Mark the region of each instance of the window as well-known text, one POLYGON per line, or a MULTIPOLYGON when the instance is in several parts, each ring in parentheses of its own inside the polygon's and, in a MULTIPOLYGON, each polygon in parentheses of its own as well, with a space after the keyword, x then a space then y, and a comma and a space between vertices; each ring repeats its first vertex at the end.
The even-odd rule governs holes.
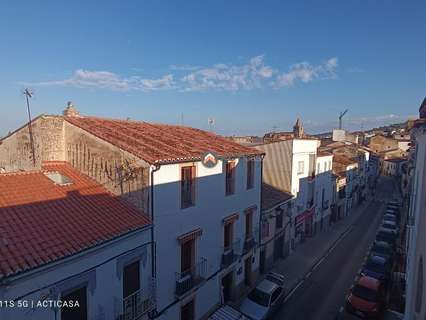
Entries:
POLYGON ((269 236, 269 222, 267 221, 263 221, 262 224, 262 238, 265 238, 269 236))
POLYGON ((59 172, 55 171, 50 171, 45 173, 45 175, 53 182, 58 185, 63 186, 69 185, 73 183, 71 179, 64 175, 59 172))
POLYGON ((181 207, 182 209, 190 207, 195 205, 195 166, 186 166, 181 168, 181 207))
POLYGON ((283 212, 280 210, 276 216, 276 228, 279 229, 283 227, 283 212))
POLYGON ((80 307, 63 307, 60 309, 61 315, 61 320, 72 320, 76 319, 83 320, 88 320, 87 311, 87 288, 88 287, 84 286, 69 293, 65 295, 62 295, 61 300, 64 301, 78 301, 80 307))
POLYGON ((192 300, 190 301, 181 307, 181 314, 180 319, 183 320, 191 320, 195 319, 195 310, 194 312, 195 307, 194 300, 192 300))
POLYGON ((246 239, 251 237, 252 236, 253 226, 253 210, 248 210, 245 216, 245 231, 246 239))
POLYGON ((130 296, 136 292, 139 291, 140 287, 140 265, 139 261, 136 261, 124 267, 123 274, 123 299, 124 299, 130 296))
POLYGON ((181 245, 181 272, 184 273, 192 274, 194 268, 193 268, 195 264, 195 239, 194 239, 183 242, 181 245))
POLYGON ((234 161, 227 161, 226 164, 226 195, 231 195, 235 193, 235 167, 236 165, 234 161))
POLYGON ((232 222, 230 223, 225 224, 224 229, 224 249, 225 251, 231 249, 232 247, 233 233, 234 225, 232 222))
POLYGON ((248 159, 247 162, 247 189, 252 189, 254 185, 254 159, 248 159))
POLYGON ((299 175, 304 173, 304 161, 299 161, 298 164, 297 174, 299 174, 299 175))

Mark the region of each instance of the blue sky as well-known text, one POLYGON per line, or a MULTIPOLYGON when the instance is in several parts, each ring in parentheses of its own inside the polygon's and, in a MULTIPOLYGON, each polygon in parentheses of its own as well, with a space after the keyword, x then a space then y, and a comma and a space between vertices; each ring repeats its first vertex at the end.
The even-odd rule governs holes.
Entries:
POLYGON ((83 114, 169 123, 180 123, 206 129, 209 116, 215 118, 215 131, 222 134, 261 134, 272 129, 287 130, 300 116, 308 131, 317 132, 330 129, 336 124, 339 111, 350 108, 344 125, 350 129, 366 128, 380 124, 400 121, 417 114, 419 105, 426 94, 426 27, 426 1, 218 1, 0 1, 0 136, 24 123, 26 119, 25 101, 20 92, 27 85, 36 93, 31 105, 33 114, 59 114, 70 99, 83 114))

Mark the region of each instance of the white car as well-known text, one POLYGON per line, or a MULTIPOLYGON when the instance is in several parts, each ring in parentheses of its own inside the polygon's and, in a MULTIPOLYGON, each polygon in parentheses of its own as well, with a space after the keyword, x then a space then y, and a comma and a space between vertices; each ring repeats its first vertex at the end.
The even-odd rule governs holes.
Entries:
POLYGON ((255 320, 265 320, 278 309, 280 308, 285 296, 285 292, 283 276, 271 272, 267 277, 258 284, 243 301, 240 307, 240 311, 249 318, 255 320))

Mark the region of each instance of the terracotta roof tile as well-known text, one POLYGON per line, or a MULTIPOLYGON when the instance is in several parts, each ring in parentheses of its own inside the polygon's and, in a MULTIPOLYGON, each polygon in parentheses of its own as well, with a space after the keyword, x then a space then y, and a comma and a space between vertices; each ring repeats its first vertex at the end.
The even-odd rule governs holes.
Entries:
POLYGON ((211 151, 222 157, 236 157, 263 154, 257 150, 241 145, 218 135, 198 129, 188 127, 173 125, 157 124, 137 121, 108 119, 92 117, 63 117, 66 121, 144 160, 151 164, 156 163, 168 163, 186 161, 200 160, 203 154, 207 151, 211 151))
POLYGON ((262 210, 267 210, 271 209, 276 206, 293 198, 293 195, 289 192, 280 190, 268 184, 264 183, 262 183, 262 200, 261 198, 262 206, 262 210))
POLYGON ((79 173, 68 164, 55 162, 45 164, 42 170, 29 172, 0 174, 0 279, 9 276, 34 268, 70 255, 150 224, 149 218, 135 208, 109 193, 106 189, 89 178, 79 173), (44 174, 49 171, 58 172, 72 180, 72 184, 62 186, 54 183, 44 174))

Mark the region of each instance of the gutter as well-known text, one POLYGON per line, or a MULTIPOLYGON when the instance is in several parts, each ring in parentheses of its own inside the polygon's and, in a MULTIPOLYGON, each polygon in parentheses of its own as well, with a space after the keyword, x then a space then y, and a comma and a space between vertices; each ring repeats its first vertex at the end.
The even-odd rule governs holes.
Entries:
MULTIPOLYGON (((154 218, 154 173, 158 171, 161 167, 160 163, 155 165, 151 166, 150 179, 151 194, 150 203, 151 225, 151 266, 152 278, 156 280, 156 244, 154 240, 154 225, 155 227, 154 218)), ((155 309, 153 310, 153 314, 157 314, 157 305, 155 302, 155 309)))

